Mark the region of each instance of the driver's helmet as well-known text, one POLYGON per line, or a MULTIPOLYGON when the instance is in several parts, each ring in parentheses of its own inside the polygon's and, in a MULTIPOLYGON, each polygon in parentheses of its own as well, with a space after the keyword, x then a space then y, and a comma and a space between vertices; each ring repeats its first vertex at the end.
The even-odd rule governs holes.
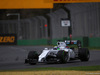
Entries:
POLYGON ((61 49, 57 46, 53 46, 55 47, 52 49, 56 50, 60 50, 61 49))
POLYGON ((53 49, 56 50, 57 50, 58 47, 56 46, 55 45, 53 49))

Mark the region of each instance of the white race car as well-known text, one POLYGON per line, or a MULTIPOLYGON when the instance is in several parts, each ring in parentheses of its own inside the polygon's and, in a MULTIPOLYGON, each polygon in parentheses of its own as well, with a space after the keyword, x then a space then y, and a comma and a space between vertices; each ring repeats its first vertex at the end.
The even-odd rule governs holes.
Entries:
POLYGON ((81 48, 81 43, 78 39, 78 42, 77 40, 74 40, 70 41, 63 41, 65 42, 59 41, 57 42, 57 46, 55 46, 55 47, 51 49, 45 48, 40 55, 35 51, 30 51, 28 55, 27 59, 25 59, 25 63, 29 63, 29 64, 33 65, 39 62, 40 62, 44 63, 42 62, 47 63, 66 63, 71 60, 80 59, 82 61, 88 61, 90 56, 89 50, 86 48, 81 48), (78 48, 79 49, 74 49, 74 46, 73 48, 69 48, 67 45, 70 44, 77 44, 78 48))

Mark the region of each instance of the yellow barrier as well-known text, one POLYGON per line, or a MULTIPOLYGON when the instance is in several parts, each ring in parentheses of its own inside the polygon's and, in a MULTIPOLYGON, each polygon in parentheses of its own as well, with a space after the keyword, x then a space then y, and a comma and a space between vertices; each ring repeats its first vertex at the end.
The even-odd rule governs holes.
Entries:
POLYGON ((23 8, 27 9, 36 8, 34 9, 39 8, 39 9, 42 8, 53 8, 53 3, 44 3, 44 0, 0 0, 0 9, 25 9, 23 8))
POLYGON ((17 72, 0 72, 0 75, 100 75, 100 71, 27 71, 23 72, 17 71, 19 72, 15 71, 17 72))
POLYGON ((42 8, 53 8, 53 3, 80 3, 84 2, 82 3, 87 2, 100 2, 100 0, 0 0, 0 9, 27 9, 36 8, 34 9, 39 8, 39 9, 42 8))

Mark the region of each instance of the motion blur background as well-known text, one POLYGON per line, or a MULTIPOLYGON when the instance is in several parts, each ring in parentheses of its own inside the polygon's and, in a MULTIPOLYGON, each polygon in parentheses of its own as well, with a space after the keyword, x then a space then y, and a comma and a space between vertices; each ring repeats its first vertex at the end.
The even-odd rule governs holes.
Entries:
POLYGON ((17 36, 17 45, 56 45, 57 40, 61 40, 60 39, 64 40, 69 39, 69 35, 72 34, 72 39, 77 40, 81 40, 82 42, 82 46, 87 47, 100 47, 100 3, 94 3, 90 2, 92 3, 74 3, 64 4, 66 3, 60 4, 54 4, 54 8, 52 9, 0 9, 0 34, 16 34, 17 36), (70 20, 71 26, 69 27, 62 27, 61 25, 61 21, 62 19, 66 19, 70 20))

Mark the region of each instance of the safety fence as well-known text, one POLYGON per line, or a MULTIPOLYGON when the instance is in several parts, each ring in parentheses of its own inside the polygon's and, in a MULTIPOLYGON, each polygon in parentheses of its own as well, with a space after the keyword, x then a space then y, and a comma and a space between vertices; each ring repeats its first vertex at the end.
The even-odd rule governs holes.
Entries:
MULTIPOLYGON (((82 46, 85 47, 100 47, 100 9, 100 3, 98 2, 96 3, 79 3, 65 4, 64 8, 59 9, 55 11, 51 11, 51 12, 45 15, 44 15, 33 17, 26 19, 20 19, 20 21, 16 20, 0 20, 0 34, 12 34, 12 33, 17 35, 17 45, 56 45, 57 40, 64 39, 64 37, 68 37, 69 35, 69 27, 62 27, 61 23, 62 19, 69 19, 69 15, 70 17, 71 27, 72 32, 73 40, 80 40, 82 42, 82 46), (69 9, 69 13, 68 11, 69 9)), ((11 17, 10 15, 9 17, 11 17)))
POLYGON ((14 20, 0 20, 0 34, 10 34, 14 33, 12 34, 17 34, 17 39, 20 40, 30 40, 41 39, 46 38, 44 39, 50 38, 54 38, 52 39, 56 38, 60 38, 67 37, 68 35, 68 27, 62 27, 61 24, 61 19, 63 19, 68 18, 68 14, 65 10, 61 8, 62 9, 57 10, 53 12, 51 12, 47 14, 44 16, 39 16, 33 17, 26 19, 22 19, 18 20, 20 19, 14 20))
POLYGON ((83 36, 91 37, 89 36, 96 37, 100 37, 100 2, 96 2, 98 3, 75 3, 66 5, 65 7, 69 9, 70 11, 71 21, 72 29, 72 33, 73 37, 85 37, 83 36))

